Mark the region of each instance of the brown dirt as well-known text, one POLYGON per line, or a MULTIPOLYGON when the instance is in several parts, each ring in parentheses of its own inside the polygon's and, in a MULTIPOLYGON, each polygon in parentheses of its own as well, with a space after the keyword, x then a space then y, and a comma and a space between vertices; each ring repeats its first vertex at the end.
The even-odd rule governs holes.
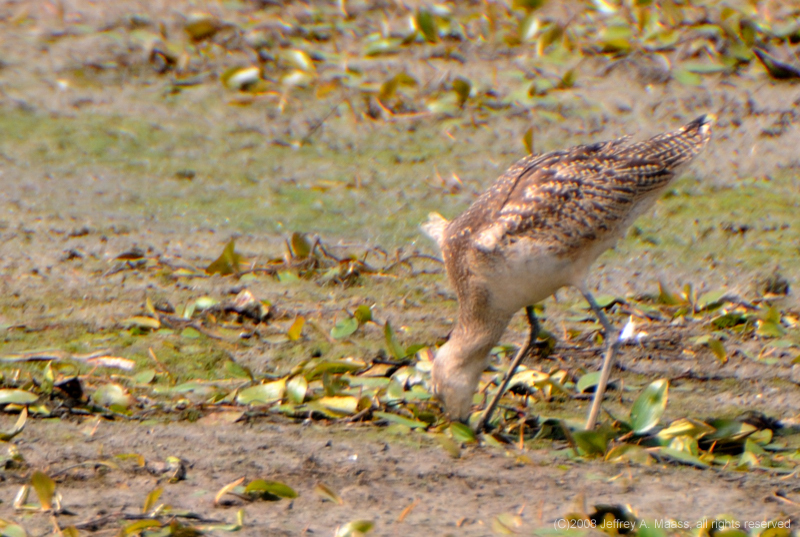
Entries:
MULTIPOLYGON (((334 427, 263 422, 229 424, 213 414, 197 422, 147 426, 103 421, 91 438, 85 435, 80 422, 54 421, 31 423, 19 445, 32 465, 52 473, 80 464, 57 477, 64 507, 78 514, 58 517, 62 527, 119 511, 137 512, 149 491, 163 485, 161 500, 176 509, 186 509, 214 519, 232 522, 241 503, 213 508, 214 496, 223 486, 241 477, 252 479, 262 477, 290 484, 299 494, 298 499, 247 504, 245 535, 331 535, 335 527, 356 519, 374 520, 374 535, 491 535, 494 518, 503 513, 522 513, 521 534, 539 528, 550 528, 562 516, 598 504, 631 504, 641 517, 695 521, 704 516, 729 513, 743 521, 770 519, 787 512, 786 505, 775 502, 774 491, 787 489, 787 480, 755 474, 723 474, 673 466, 629 467, 595 463, 554 462, 546 449, 526 452, 530 461, 518 462, 519 452, 511 448, 507 453, 477 448, 467 450, 462 458, 455 461, 422 434, 406 438, 388 437, 376 439, 371 426, 334 427), (121 469, 109 470, 90 463, 129 453, 141 454, 151 466, 171 456, 182 457, 188 468, 186 480, 171 484, 128 461, 116 461, 121 469), (339 492, 344 505, 323 501, 313 488, 320 482, 339 492), (406 508, 419 501, 402 521, 397 520, 406 508)), ((21 481, 8 477, 0 496, 5 505, 10 505, 21 481)), ((38 535, 48 527, 47 516, 23 517, 23 523, 38 535)))

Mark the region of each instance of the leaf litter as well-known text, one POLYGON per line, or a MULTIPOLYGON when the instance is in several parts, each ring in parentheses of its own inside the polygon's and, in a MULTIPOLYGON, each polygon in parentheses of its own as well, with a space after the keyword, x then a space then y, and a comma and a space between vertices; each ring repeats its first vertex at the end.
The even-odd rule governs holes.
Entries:
MULTIPOLYGON (((687 416, 663 422, 668 400, 668 379, 655 380, 638 392, 626 418, 611 416, 598 430, 586 431, 559 418, 540 415, 549 403, 569 404, 594 388, 596 373, 556 367, 543 371, 522 367, 513 380, 487 435, 477 436, 467 424, 449 422, 428 387, 433 348, 417 345, 403 346, 388 320, 382 328, 385 351, 370 358, 345 357, 334 360, 323 356, 306 358, 286 372, 255 375, 229 362, 236 376, 213 381, 196 381, 175 385, 173 378, 151 374, 146 379, 125 368, 103 380, 102 376, 77 374, 69 368, 52 370, 51 364, 75 364, 75 368, 98 367, 90 362, 65 355, 52 356, 55 360, 43 362, 44 353, 22 353, 5 359, 12 365, 48 364, 32 371, 34 383, 13 374, 8 376, 0 397, 6 411, 22 411, 16 427, 4 435, 9 440, 23 431, 26 413, 34 410, 38 415, 95 414, 105 418, 142 420, 192 408, 200 414, 241 410, 238 420, 250 420, 269 415, 331 423, 364 422, 387 426, 396 434, 417 432, 439 443, 447 454, 457 459, 472 445, 495 446, 506 450, 529 443, 551 442, 555 453, 572 460, 594 459, 649 465, 657 462, 736 472, 760 471, 776 475, 795 475, 798 461, 797 452, 778 440, 784 428, 780 423, 745 414, 736 419, 687 416), (62 384, 67 379, 80 385, 66 410, 64 392, 44 392, 42 387, 62 384), (160 402, 171 395, 181 397, 172 411, 160 402), (194 392, 198 397, 188 399, 178 394, 194 392)), ((741 304, 738 299, 719 292, 707 299, 687 287, 682 294, 670 293, 663 286, 651 298, 606 300, 624 315, 646 308, 664 318, 691 318, 707 333, 694 341, 704 342, 750 334, 766 343, 777 336, 759 329, 765 321, 781 326, 784 314, 769 304, 741 304), (744 317, 742 322, 720 321, 733 313, 744 317)), ((239 480, 219 490, 214 503, 247 502, 297 497, 290 484, 260 479, 246 482, 239 480)), ((269 316, 249 316, 207 300, 190 314, 202 319, 202 332, 213 333, 219 325, 269 323, 269 316), (225 312, 235 312, 234 317, 225 317, 225 312)), ((55 483, 40 471, 30 481, 41 507, 27 503, 21 490, 18 510, 54 510, 55 483)), ((488 397, 499 383, 507 348, 495 348, 495 359, 481 380, 481 389, 488 397)), ((167 509, 126 526, 124 532, 164 531, 164 517, 177 515, 167 509)), ((372 308, 361 305, 350 316, 356 327, 344 337, 352 337, 363 323, 375 323, 372 308)), ((513 531, 517 518, 500 516, 493 522, 496 532, 513 531)), ((364 520, 341 526, 337 534, 350 534, 372 527, 364 520)), ((342 499, 326 485, 318 484, 316 491, 321 497, 340 504, 342 499)), ((187 472, 178 459, 176 469, 169 471, 173 481, 187 472)), ((160 493, 154 492, 144 502, 150 515, 160 493)), ((542 347, 544 353, 558 352, 559 343, 542 347)), ((287 345, 298 339, 297 316, 292 324, 297 338, 287 337, 287 345)), ((148 305, 147 312, 159 320, 164 316, 148 305)), ((153 332, 136 330, 137 337, 150 337, 153 332)), ((245 302, 262 304, 250 294, 245 302)))

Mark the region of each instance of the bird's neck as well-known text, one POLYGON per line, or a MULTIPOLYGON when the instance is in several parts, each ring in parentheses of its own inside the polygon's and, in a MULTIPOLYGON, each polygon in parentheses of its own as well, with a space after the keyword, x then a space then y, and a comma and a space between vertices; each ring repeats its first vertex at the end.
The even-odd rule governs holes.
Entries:
POLYGON ((458 320, 451 334, 450 340, 454 346, 459 347, 464 356, 485 358, 492 348, 496 346, 503 334, 510 320, 508 316, 494 312, 487 312, 488 314, 477 315, 473 312, 460 310, 458 320))

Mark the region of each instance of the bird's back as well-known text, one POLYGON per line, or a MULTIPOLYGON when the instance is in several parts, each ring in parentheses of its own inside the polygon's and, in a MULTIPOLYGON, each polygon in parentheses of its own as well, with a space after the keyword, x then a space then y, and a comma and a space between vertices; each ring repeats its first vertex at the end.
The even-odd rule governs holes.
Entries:
POLYGON ((464 213, 446 226, 443 236, 443 249, 473 247, 487 253, 519 240, 531 241, 557 255, 569 256, 606 236, 618 233, 649 205, 674 176, 676 168, 689 161, 700 152, 709 140, 711 121, 708 116, 702 116, 677 130, 662 134, 642 142, 629 144, 627 138, 577 147, 522 159, 514 165, 464 213))

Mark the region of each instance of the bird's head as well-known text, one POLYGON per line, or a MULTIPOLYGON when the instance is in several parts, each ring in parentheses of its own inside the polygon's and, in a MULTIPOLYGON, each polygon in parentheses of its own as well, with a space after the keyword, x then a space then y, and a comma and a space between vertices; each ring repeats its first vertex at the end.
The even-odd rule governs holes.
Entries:
POLYGON ((451 419, 467 422, 473 405, 473 397, 490 350, 494 343, 490 341, 476 341, 472 338, 461 336, 461 332, 457 328, 451 335, 451 339, 437 350, 433 364, 432 375, 433 391, 444 404, 447 414, 451 419))

